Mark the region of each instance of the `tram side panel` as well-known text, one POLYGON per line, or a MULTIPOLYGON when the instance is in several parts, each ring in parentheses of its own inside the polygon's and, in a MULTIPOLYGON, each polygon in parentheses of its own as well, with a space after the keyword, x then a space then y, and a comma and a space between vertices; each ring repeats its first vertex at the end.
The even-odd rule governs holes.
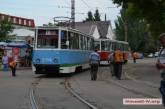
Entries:
POLYGON ((75 71, 77 67, 81 67, 83 69, 89 68, 89 54, 91 53, 90 51, 72 50, 36 50, 38 51, 34 51, 33 59, 33 63, 35 68, 35 73, 38 74, 55 73, 68 73, 75 72, 75 71))

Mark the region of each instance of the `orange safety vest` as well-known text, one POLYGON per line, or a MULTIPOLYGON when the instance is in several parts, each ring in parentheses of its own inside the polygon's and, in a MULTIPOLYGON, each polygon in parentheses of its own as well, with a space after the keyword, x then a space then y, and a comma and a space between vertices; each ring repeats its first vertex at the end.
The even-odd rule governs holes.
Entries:
POLYGON ((9 64, 10 67, 15 67, 16 65, 17 64, 13 61, 9 62, 9 64))
POLYGON ((114 61, 117 62, 123 62, 123 55, 122 51, 118 50, 117 49, 114 53, 114 61))

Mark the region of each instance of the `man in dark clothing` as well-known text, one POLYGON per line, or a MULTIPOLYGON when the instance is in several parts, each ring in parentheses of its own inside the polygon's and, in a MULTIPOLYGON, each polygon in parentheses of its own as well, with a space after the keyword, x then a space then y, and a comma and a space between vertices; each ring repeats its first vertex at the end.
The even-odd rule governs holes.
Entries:
POLYGON ((100 57, 98 53, 97 54, 97 50, 95 50, 95 51, 91 53, 89 58, 91 67, 91 80, 96 80, 97 78, 97 74, 99 65, 100 57))
POLYGON ((123 58, 123 52, 119 49, 121 48, 117 48, 114 53, 113 55, 114 57, 114 73, 117 78, 117 79, 121 80, 122 70, 122 65, 124 61, 123 58))

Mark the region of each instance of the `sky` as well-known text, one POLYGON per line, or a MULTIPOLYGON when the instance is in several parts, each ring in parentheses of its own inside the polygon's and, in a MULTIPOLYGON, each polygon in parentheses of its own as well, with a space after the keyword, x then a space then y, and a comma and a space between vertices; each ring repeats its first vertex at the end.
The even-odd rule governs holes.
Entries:
MULTIPOLYGON (((35 21, 36 26, 40 26, 44 24, 48 24, 48 22, 52 22, 53 24, 53 18, 56 17, 60 16, 69 17, 71 16, 71 0, 0 0, 0 13, 27 18, 34 19, 35 21)), ((104 20, 105 13, 107 16, 107 20, 110 20, 114 29, 115 25, 114 27, 114 20, 118 18, 116 17, 119 16, 120 8, 121 7, 117 8, 117 5, 114 5, 111 0, 75 0, 75 20, 77 21, 81 21, 86 19, 88 11, 92 11, 93 14, 97 8, 98 9, 101 15, 101 19, 104 20)))

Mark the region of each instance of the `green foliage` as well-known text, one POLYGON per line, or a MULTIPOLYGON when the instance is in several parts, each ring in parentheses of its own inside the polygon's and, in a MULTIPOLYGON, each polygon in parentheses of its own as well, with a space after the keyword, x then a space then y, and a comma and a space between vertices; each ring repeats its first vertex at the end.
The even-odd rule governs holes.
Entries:
POLYGON ((135 17, 142 20, 145 19, 145 21, 149 24, 149 28, 152 34, 155 38, 155 40, 157 36, 161 33, 165 31, 164 29, 165 27, 165 0, 113 0, 113 2, 118 4, 119 5, 127 4, 126 10, 127 16, 130 16, 134 18, 135 17))
POLYGON ((7 20, 9 19, 7 18, 3 19, 5 20, 0 20, 0 40, 7 40, 8 38, 8 34, 13 31, 14 27, 13 27, 11 22, 7 20))
POLYGON ((48 26, 50 26, 50 27, 54 26, 54 24, 50 22, 49 21, 48 26))
POLYGON ((125 15, 124 10, 125 9, 121 10, 121 17, 118 16, 118 18, 115 22, 116 29, 115 29, 117 40, 122 40, 123 42, 125 37, 124 34, 124 22, 127 17, 128 36, 128 41, 130 46, 133 51, 137 51, 146 53, 147 52, 151 52, 155 51, 156 47, 154 41, 154 40, 150 34, 149 30, 148 29, 149 26, 148 25, 145 20, 141 20, 134 18, 126 16, 125 15))
POLYGON ((94 14, 94 17, 91 11, 88 12, 88 18, 87 16, 86 21, 101 21, 100 17, 100 13, 99 12, 97 8, 94 14))
POLYGON ((97 8, 94 15, 95 21, 101 21, 100 17, 100 13, 99 12, 97 8))
POLYGON ((86 18, 86 21, 93 21, 94 20, 93 15, 91 11, 89 11, 88 14, 88 18, 86 18))

